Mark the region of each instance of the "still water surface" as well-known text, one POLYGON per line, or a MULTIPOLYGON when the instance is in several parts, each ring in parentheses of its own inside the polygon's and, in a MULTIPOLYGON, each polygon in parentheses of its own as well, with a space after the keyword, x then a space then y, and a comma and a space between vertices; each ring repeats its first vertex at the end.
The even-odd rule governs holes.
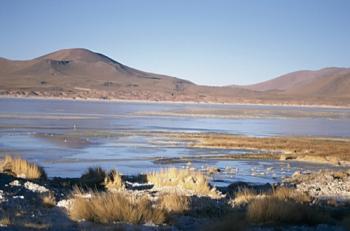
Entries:
MULTIPOLYGON (((165 157, 178 157, 183 156, 243 153, 247 150, 229 150, 215 149, 211 150, 187 147, 186 143, 173 143, 168 138, 157 135, 153 137, 152 132, 214 132, 254 136, 299 136, 350 137, 350 109, 345 109, 240 105, 179 104, 152 103, 110 102, 72 101, 64 100, 0 99, 0 156, 6 153, 17 154, 43 165, 49 176, 77 177, 89 166, 101 166, 107 169, 116 168, 124 174, 135 174, 172 166, 175 164, 163 165, 153 163, 154 158, 165 157), (181 116, 149 115, 143 112, 162 112, 187 110, 198 109, 208 111, 228 110, 235 109, 242 110, 271 111, 270 116, 256 116, 256 118, 226 118, 199 116, 181 116), (293 112, 298 111, 304 112, 342 114, 338 117, 278 117, 272 116, 280 110, 293 112), (66 142, 70 134, 74 134, 86 142, 66 142), (105 133, 115 135, 100 135, 105 133)), ((291 174, 297 170, 316 170, 330 166, 317 165, 293 162, 287 163, 276 161, 229 161, 203 160, 190 164, 199 169, 209 166, 216 166, 222 169, 221 173, 214 176, 212 181, 216 184, 225 184, 236 181, 247 181, 255 183, 277 182, 282 176, 291 174)), ((180 167, 189 166, 183 163, 174 165, 180 167)))

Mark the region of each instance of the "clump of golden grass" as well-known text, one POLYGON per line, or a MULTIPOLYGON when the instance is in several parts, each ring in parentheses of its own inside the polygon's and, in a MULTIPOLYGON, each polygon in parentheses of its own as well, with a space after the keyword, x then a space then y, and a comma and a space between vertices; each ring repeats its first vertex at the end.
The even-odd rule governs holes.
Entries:
POLYGON ((7 226, 11 224, 11 220, 10 220, 9 216, 5 216, 1 218, 0 219, 0 226, 7 226))
POLYGON ((272 188, 271 192, 261 193, 259 193, 255 190, 251 188, 244 187, 240 187, 234 197, 230 202, 231 205, 236 206, 245 206, 249 204, 251 202, 258 199, 263 199, 264 197, 275 198, 282 201, 291 200, 295 201, 299 203, 307 203, 311 202, 311 198, 307 195, 303 193, 299 192, 294 189, 285 187, 272 188))
POLYGON ((106 176, 106 172, 100 167, 93 167, 95 168, 90 167, 80 178, 80 180, 82 184, 91 186, 94 185, 98 185, 102 184, 106 176))
POLYGON ((237 193, 236 191, 235 197, 231 202, 230 200, 230 204, 234 206, 243 206, 247 204, 256 198, 258 195, 257 191, 251 188, 243 187, 239 187, 237 193))
POLYGON ((151 222, 155 224, 161 224, 165 222, 166 218, 166 212, 161 209, 154 208, 149 198, 144 196, 142 197, 137 197, 131 194, 124 192, 90 192, 91 197, 83 197, 83 192, 79 191, 74 194, 72 206, 70 207, 69 212, 70 217, 75 220, 88 220, 93 222, 102 223, 124 222, 136 224, 150 223, 151 222))
POLYGON ((125 185, 120 174, 120 173, 115 170, 112 170, 104 179, 104 184, 107 189, 111 191, 120 190, 125 189, 125 185))
POLYGON ((196 194, 201 195, 218 196, 218 194, 215 189, 216 188, 211 188, 206 177, 200 172, 188 169, 168 168, 170 169, 164 169, 160 171, 147 174, 147 178, 148 182, 152 183, 157 187, 175 187, 191 191, 196 194))
POLYGON ((307 203, 311 202, 311 198, 307 195, 304 193, 299 192, 294 189, 285 187, 278 187, 277 189, 273 189, 272 194, 271 196, 280 200, 292 200, 301 203, 307 203))
POLYGON ((251 221, 258 223, 278 223, 301 224, 317 224, 321 222, 327 222, 328 218, 325 214, 321 213, 318 209, 310 207, 304 204, 291 200, 282 200, 278 198, 274 197, 266 197, 264 198, 260 198, 253 201, 248 205, 247 212, 247 218, 251 221))
POLYGON ((43 205, 49 208, 55 207, 56 205, 56 199, 53 193, 51 192, 45 194, 41 197, 43 205))
POLYGON ((39 166, 33 163, 31 163, 26 160, 22 159, 18 157, 15 158, 11 156, 7 155, 6 155, 0 164, 0 172, 6 172, 18 177, 35 180, 33 179, 39 179, 46 178, 46 174, 42 167, 39 166))
POLYGON ((309 224, 315 224, 322 221, 322 219, 328 219, 325 215, 315 208, 316 209, 312 209, 308 204, 311 200, 309 196, 290 188, 284 187, 280 187, 272 190, 271 193, 267 193, 264 197, 256 197, 248 203, 247 212, 247 218, 251 221, 258 223, 272 223, 309 224))
POLYGON ((158 206, 162 209, 164 209, 171 213, 182 213, 189 210, 190 208, 190 198, 184 195, 181 195, 177 193, 164 193, 166 194, 161 194, 158 200, 158 206))

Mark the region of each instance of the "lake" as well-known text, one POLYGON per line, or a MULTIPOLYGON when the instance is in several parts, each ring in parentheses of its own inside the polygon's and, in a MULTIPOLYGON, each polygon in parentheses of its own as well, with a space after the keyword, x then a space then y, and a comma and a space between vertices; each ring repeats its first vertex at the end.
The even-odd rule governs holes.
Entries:
MULTIPOLYGON (((49 177, 57 176, 66 177, 78 177, 90 166, 101 166, 107 169, 115 168, 124 174, 139 174, 175 165, 173 164, 157 164, 153 162, 155 158, 236 153, 244 153, 250 150, 204 149, 190 147, 184 142, 174 142, 161 134, 169 132, 211 132, 255 136, 309 136, 343 138, 350 137, 350 109, 306 107, 208 104, 154 103, 57 100, 27 99, 8 99, 2 98, 0 102, 0 152, 2 156, 7 153, 21 156, 26 159, 37 162, 44 167, 49 177), (224 112, 225 116, 220 116, 220 111, 224 112), (186 112, 190 110, 191 114, 186 112)), ((200 169, 210 166, 216 166, 222 169, 221 173, 213 176, 212 182, 218 185, 238 181, 246 181, 254 183, 267 183, 276 182, 283 176, 292 174, 295 170, 310 171, 332 167, 321 165, 293 162, 269 161, 226 161, 202 160, 197 162, 185 164, 176 164, 175 167, 186 167, 190 166, 200 169)))

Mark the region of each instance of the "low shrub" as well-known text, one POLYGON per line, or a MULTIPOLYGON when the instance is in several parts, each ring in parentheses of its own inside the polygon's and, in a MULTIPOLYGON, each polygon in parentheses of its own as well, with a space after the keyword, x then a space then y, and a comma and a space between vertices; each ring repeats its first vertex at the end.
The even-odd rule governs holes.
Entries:
POLYGON ((87 169, 87 170, 80 178, 80 183, 85 186, 95 187, 99 187, 103 183, 106 176, 106 172, 100 167, 91 167, 87 169))
POLYGON ((0 164, 0 172, 3 172, 8 173, 17 177, 34 180, 37 179, 46 179, 46 174, 43 168, 33 163, 31 163, 26 160, 22 159, 18 157, 15 158, 11 156, 7 155, 3 159, 0 164))
POLYGON ((189 210, 190 208, 190 198, 186 196, 178 194, 179 193, 164 193, 166 194, 161 194, 158 200, 158 207, 162 209, 164 209, 171 213, 183 213, 189 210))
POLYGON ((275 197, 265 197, 263 198, 255 199, 248 205, 247 210, 247 217, 249 221, 256 223, 279 224, 308 224, 310 225, 322 223, 327 223, 328 217, 317 208, 313 208, 309 206, 289 199, 285 200, 275 197))
POLYGON ((56 199, 53 193, 49 192, 49 193, 42 195, 42 197, 41 197, 43 205, 49 208, 55 207, 56 205, 56 199))
POLYGON ((215 189, 210 186, 206 177, 200 172, 188 169, 168 168, 170 169, 165 169, 160 171, 147 174, 147 178, 148 182, 152 183, 157 187, 175 187, 181 189, 188 190, 198 195, 201 195, 217 197, 219 193, 215 189))
POLYGON ((234 199, 230 201, 230 204, 233 206, 244 206, 246 205, 253 200, 259 195, 257 191, 253 189, 246 187, 240 187, 236 193, 234 199))
POLYGON ((125 185, 120 174, 115 170, 112 170, 104 179, 104 185, 107 189, 111 191, 115 191, 125 189, 125 185))
POLYGON ((88 220, 93 222, 102 223, 124 222, 128 223, 139 224, 149 223, 160 224, 164 223, 166 219, 166 212, 161 209, 154 208, 150 200, 146 197, 137 197, 131 194, 124 192, 90 192, 86 197, 81 191, 73 195, 72 204, 69 209, 69 214, 72 219, 77 220, 88 220))

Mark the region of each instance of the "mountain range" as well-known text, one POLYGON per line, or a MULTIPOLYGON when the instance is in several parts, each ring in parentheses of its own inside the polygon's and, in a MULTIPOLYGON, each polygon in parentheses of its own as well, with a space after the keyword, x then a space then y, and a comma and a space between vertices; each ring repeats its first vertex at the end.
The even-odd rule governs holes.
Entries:
POLYGON ((29 97, 52 97, 82 99, 110 99, 164 101, 179 101, 231 103, 296 104, 350 106, 350 68, 343 68, 333 67, 314 71, 306 70, 293 72, 264 82, 246 86, 229 86, 219 87, 198 85, 186 80, 165 75, 144 72, 124 65, 102 54, 96 53, 86 49, 76 48, 60 50, 31 60, 19 61, 0 58, 0 95, 6 96, 29 97))

